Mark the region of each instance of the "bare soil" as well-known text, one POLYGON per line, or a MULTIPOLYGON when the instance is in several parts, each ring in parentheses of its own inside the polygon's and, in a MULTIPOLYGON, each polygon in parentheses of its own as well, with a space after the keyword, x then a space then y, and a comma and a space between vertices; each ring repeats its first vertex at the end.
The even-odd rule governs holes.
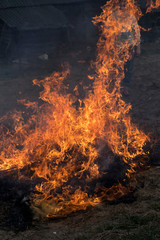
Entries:
MULTIPOLYGON (((72 214, 66 218, 60 219, 39 221, 35 220, 32 227, 25 231, 16 233, 8 229, 0 229, 0 239, 5 240, 37 240, 41 239, 52 240, 56 239, 69 240, 83 240, 87 239, 92 240, 120 240, 118 239, 127 240, 131 239, 142 240, 160 240, 160 159, 158 156, 156 163, 149 169, 138 175, 138 181, 136 190, 134 194, 135 200, 131 203, 125 203, 113 204, 105 203, 93 208, 90 208, 85 211, 77 212, 72 214)), ((20 72, 18 64, 11 64, 3 67, 0 72, 0 115, 2 116, 12 109, 19 107, 16 101, 22 96, 33 100, 38 99, 39 89, 32 86, 32 79, 37 78, 41 79, 53 71, 58 69, 61 60, 70 62, 73 80, 70 87, 72 91, 78 82, 85 81, 90 61, 94 56, 92 47, 82 48, 79 46, 78 50, 66 51, 65 55, 61 52, 58 59, 51 61, 50 63, 42 62, 40 69, 36 68, 34 64, 28 63, 22 66, 20 72)), ((131 112, 133 121, 137 123, 139 127, 149 134, 153 142, 158 144, 160 136, 160 38, 154 42, 142 44, 142 55, 136 58, 135 57, 133 77, 130 90, 130 94, 127 100, 131 102, 133 107, 131 112)), ((1 203, 0 212, 0 220, 2 221, 1 215, 5 212, 5 207, 1 203)), ((159 146, 156 151, 160 151, 159 146)))

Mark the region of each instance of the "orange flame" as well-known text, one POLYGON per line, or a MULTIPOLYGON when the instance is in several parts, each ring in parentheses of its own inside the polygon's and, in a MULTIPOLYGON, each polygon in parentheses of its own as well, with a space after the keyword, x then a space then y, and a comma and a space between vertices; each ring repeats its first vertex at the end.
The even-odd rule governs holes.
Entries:
POLYGON ((142 15, 138 6, 131 0, 126 1, 126 6, 121 10, 118 0, 113 0, 108 2, 103 6, 101 15, 94 18, 94 24, 100 24, 101 34, 97 46, 97 58, 94 64, 96 70, 96 74, 88 77, 94 79, 93 90, 88 92, 83 102, 79 101, 80 105, 78 111, 75 107, 75 103, 77 99, 67 92, 65 81, 70 72, 67 66, 62 73, 54 72, 51 76, 40 81, 36 80, 32 81, 34 85, 43 86, 44 90, 40 94, 40 98, 44 103, 39 106, 36 102, 32 103, 24 101, 23 103, 32 113, 30 117, 23 117, 24 113, 17 112, 11 115, 10 120, 7 115, 1 119, 1 140, 0 171, 15 169, 19 169, 19 178, 26 176, 34 181, 38 177, 41 183, 35 185, 35 190, 32 195, 33 199, 33 206, 44 209, 42 205, 46 202, 47 209, 44 216, 51 217, 65 215, 71 212, 81 209, 85 209, 90 205, 95 205, 101 202, 102 199, 112 200, 125 194, 130 191, 128 186, 126 187, 119 183, 108 189, 103 188, 101 194, 97 195, 94 191, 90 196, 87 189, 91 181, 98 179, 102 174, 99 170, 99 165, 98 158, 100 154, 100 142, 103 141, 104 145, 109 146, 113 153, 121 157, 128 167, 126 175, 128 179, 131 179, 139 165, 144 164, 147 154, 144 150, 144 147, 149 138, 132 123, 130 115, 131 104, 125 102, 122 98, 121 89, 122 81, 125 75, 124 70, 126 62, 131 59, 134 48, 140 44, 139 27, 135 18, 139 19, 142 15), (121 34, 127 32, 133 31, 134 28, 134 38, 121 41, 121 34), (9 130, 5 124, 6 120, 11 122, 12 128, 9 130))
POLYGON ((160 7, 160 0, 153 0, 155 1, 151 0, 148 0, 147 3, 148 8, 147 9, 147 13, 152 11, 154 9, 158 9, 156 8, 160 7))

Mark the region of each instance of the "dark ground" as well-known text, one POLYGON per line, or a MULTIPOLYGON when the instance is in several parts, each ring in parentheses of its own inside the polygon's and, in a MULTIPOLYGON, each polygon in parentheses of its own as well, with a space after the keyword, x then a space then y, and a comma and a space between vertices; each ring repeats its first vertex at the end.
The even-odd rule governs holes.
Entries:
MULTIPOLYGON (((66 218, 57 220, 42 222, 34 221, 34 226, 22 232, 15 233, 7 229, 0 230, 0 239, 5 240, 26 240, 30 239, 35 240, 43 239, 50 240, 58 239, 67 240, 86 240, 84 239, 95 240, 133 240, 160 240, 160 169, 158 160, 153 167, 140 174, 139 173, 137 188, 134 194, 136 199, 132 204, 120 203, 115 205, 107 204, 102 204, 98 206, 82 212, 77 212, 66 218)), ((67 51, 61 50, 59 57, 52 61, 50 65, 45 61, 40 62, 39 68, 35 63, 27 63, 23 64, 20 73, 18 64, 3 65, 0 71, 0 115, 2 116, 9 111, 18 107, 16 100, 22 96, 31 99, 37 99, 39 91, 37 87, 32 87, 32 81, 35 77, 41 79, 56 69, 60 70, 59 63, 63 61, 69 61, 71 65, 72 78, 71 89, 72 91, 77 83, 81 81, 85 82, 88 67, 90 61, 94 55, 92 47, 85 48, 80 46, 67 51)), ((142 44, 142 52, 141 56, 135 59, 133 77, 128 101, 131 101, 133 107, 132 112, 132 118, 145 132, 151 136, 152 141, 159 142, 160 134, 160 38, 153 42, 147 42, 142 44)), ((5 213, 4 202, 0 208, 0 222, 2 220, 1 216, 5 213)))

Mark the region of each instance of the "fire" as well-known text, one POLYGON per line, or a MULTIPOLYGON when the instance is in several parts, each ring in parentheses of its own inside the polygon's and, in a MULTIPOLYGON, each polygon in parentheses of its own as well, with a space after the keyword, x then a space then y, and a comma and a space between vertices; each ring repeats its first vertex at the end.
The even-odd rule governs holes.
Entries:
POLYGON ((154 9, 158 9, 156 8, 160 7, 160 0, 153 0, 155 1, 151 0, 148 0, 147 2, 148 8, 147 9, 147 13, 152 11, 154 9))
POLYGON ((106 146, 110 148, 114 154, 120 157, 128 167, 126 175, 130 182, 139 166, 145 164, 147 157, 144 147, 149 139, 131 120, 130 114, 131 104, 124 101, 121 93, 125 64, 131 57, 130 44, 130 40, 117 42, 122 32, 131 31, 131 24, 134 28, 136 37, 133 46, 139 46, 139 28, 137 21, 133 21, 133 14, 138 20, 142 15, 140 9, 133 0, 127 0, 127 4, 123 10, 120 9, 119 0, 112 0, 103 5, 101 15, 94 18, 94 23, 100 25, 100 30, 101 34, 97 46, 97 58, 94 64, 95 71, 95 75, 87 77, 94 80, 92 91, 86 92, 86 96, 83 102, 79 100, 79 108, 75 108, 75 103, 78 99, 77 93, 76 97, 68 93, 65 82, 69 74, 69 67, 65 65, 63 73, 55 72, 50 76, 40 81, 36 80, 32 81, 34 85, 42 86, 43 90, 40 94, 40 99, 44 102, 41 105, 35 102, 31 102, 23 101, 23 103, 32 114, 28 115, 22 112, 17 112, 1 118, 1 138, 0 171, 10 171, 18 168, 19 178, 28 178, 37 183, 32 194, 32 198, 33 208, 42 209, 43 214, 47 217, 52 217, 64 215, 80 209, 85 209, 90 205, 94 206, 99 203, 104 199, 112 200, 125 194, 130 191, 130 186, 120 183, 116 184, 110 188, 102 188, 98 195, 95 189, 90 193, 90 184, 103 175, 99 168, 101 141, 106 146), (9 121, 13 128, 8 128, 5 123, 9 121))

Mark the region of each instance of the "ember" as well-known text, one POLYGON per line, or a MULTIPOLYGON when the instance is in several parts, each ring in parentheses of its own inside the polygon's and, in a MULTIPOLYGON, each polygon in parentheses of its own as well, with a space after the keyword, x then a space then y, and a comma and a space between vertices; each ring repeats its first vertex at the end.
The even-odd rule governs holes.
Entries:
MULTIPOLYGON (((86 96, 82 102, 76 97, 68 93, 66 85, 66 80, 70 72, 68 66, 64 66, 63 72, 54 72, 51 76, 39 81, 34 79, 33 84, 43 87, 44 90, 40 93, 40 98, 44 103, 40 105, 34 102, 21 101, 32 113, 29 118, 22 112, 13 113, 10 117, 5 115, 1 120, 1 138, 0 171, 10 171, 18 170, 18 176, 19 180, 26 179, 30 179, 35 187, 31 194, 32 207, 42 215, 46 217, 53 217, 64 216, 74 211, 85 209, 90 205, 94 206, 98 204, 103 200, 107 200, 111 201, 127 194, 132 190, 133 182, 135 173, 141 166, 146 165, 148 158, 148 151, 143 150, 150 138, 146 134, 139 130, 137 126, 132 123, 130 115, 131 104, 124 101, 121 92, 122 87, 121 84, 125 76, 124 72, 125 64, 131 57, 130 45, 129 41, 122 41, 117 44, 117 39, 119 39, 122 32, 126 32, 131 30, 131 23, 135 32, 138 36, 139 26, 132 21, 132 14, 139 20, 142 15, 140 9, 133 0, 128 0, 125 9, 121 10, 119 4, 119 0, 112 0, 103 5, 101 15, 94 18, 94 23, 100 25, 100 30, 101 34, 97 46, 97 58, 93 65, 96 73, 88 78, 94 81, 92 90, 86 92, 86 96), (113 181, 108 180, 107 173, 112 170, 117 163, 119 171, 117 171, 113 181), (125 10, 128 14, 128 22, 123 14, 125 10), (74 107, 77 101, 79 101, 79 108, 74 107), (12 127, 7 127, 8 121, 12 127)), ((133 46, 138 46, 140 42, 136 39, 133 46)))

